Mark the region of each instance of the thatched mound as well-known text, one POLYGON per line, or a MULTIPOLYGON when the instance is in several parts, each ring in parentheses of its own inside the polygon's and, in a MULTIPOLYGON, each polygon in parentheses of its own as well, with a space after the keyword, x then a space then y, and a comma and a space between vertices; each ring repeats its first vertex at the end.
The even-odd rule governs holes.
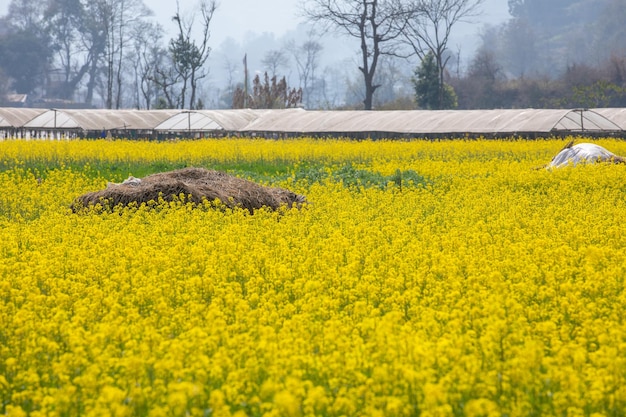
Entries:
POLYGON ((305 202, 305 197, 282 188, 268 187, 221 172, 202 168, 185 168, 179 170, 149 175, 142 179, 131 177, 121 184, 109 183, 106 189, 99 191, 87 193, 77 198, 71 207, 75 211, 100 203, 110 208, 120 205, 139 204, 157 201, 161 198, 166 201, 170 201, 180 198, 182 193, 186 201, 198 203, 219 201, 226 206, 232 208, 239 207, 247 209, 251 212, 262 207, 267 207, 275 210, 282 206, 291 207, 305 202))

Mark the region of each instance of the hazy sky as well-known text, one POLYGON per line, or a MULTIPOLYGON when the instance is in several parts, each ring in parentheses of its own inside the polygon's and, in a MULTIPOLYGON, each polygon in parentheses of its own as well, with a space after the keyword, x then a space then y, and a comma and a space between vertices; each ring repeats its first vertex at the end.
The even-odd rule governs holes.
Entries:
MULTIPOLYGON (((302 21, 298 14, 299 0, 218 0, 219 5, 211 25, 211 35, 214 45, 219 45, 224 39, 231 37, 240 42, 244 40, 249 32, 260 34, 266 32, 274 33, 278 37, 295 28, 302 21)), ((507 0, 485 0, 483 6, 484 14, 478 18, 478 24, 472 25, 476 30, 482 24, 490 22, 499 23, 508 18, 508 11, 507 0)), ((171 18, 176 11, 176 2, 172 0, 146 0, 145 4, 155 12, 155 17, 168 31, 174 28, 171 18)), ((193 12, 194 8, 198 4, 198 0, 179 0, 182 15, 193 12)), ((0 0, 1 3, 8 0, 0 0)))
MULTIPOLYGON (((218 7, 211 23, 211 38, 214 44, 220 44, 226 37, 231 37, 238 41, 242 41, 248 32, 262 33, 267 32, 275 33, 277 37, 296 27, 299 22, 296 16, 298 0, 218 0, 218 7)), ((154 11, 156 19, 163 25, 166 30, 173 30, 174 26, 171 18, 176 10, 176 2, 172 0, 146 0, 145 4, 154 11)), ((188 18, 198 4, 198 0, 179 0, 181 14, 188 18)))
MULTIPOLYGON (((268 32, 275 33, 277 37, 296 27, 300 21, 297 15, 299 0, 218 0, 219 6, 211 26, 212 40, 219 45, 226 37, 231 37, 238 41, 242 41, 248 32, 259 33, 268 32)), ((176 9, 176 2, 172 0, 145 0, 145 4, 155 12, 155 18, 160 21, 166 30, 174 30, 171 19, 176 9)), ((485 0, 483 8, 485 13, 479 18, 479 23, 492 22, 499 23, 508 17, 507 0, 485 0)), ((193 12, 194 6, 198 5, 198 0, 179 0, 182 14, 193 12)), ((0 0, 0 15, 6 15, 10 0, 0 0)))
MULTIPOLYGON (((211 24, 211 43, 214 48, 230 37, 239 42, 243 41, 249 35, 267 32, 274 33, 277 38, 294 29, 301 21, 298 12, 299 0, 218 0, 218 8, 211 24)), ((483 14, 472 24, 459 25, 454 31, 459 38, 463 40, 474 42, 480 27, 486 23, 498 24, 508 18, 507 0, 486 0, 482 6, 483 14)), ((155 12, 155 20, 160 22, 168 34, 172 34, 176 29, 171 19, 176 10, 176 0, 144 0, 145 4, 155 12)), ((188 18, 192 15, 198 4, 198 0, 179 0, 181 14, 188 18)), ((0 0, 0 15, 6 15, 10 0, 0 0)))

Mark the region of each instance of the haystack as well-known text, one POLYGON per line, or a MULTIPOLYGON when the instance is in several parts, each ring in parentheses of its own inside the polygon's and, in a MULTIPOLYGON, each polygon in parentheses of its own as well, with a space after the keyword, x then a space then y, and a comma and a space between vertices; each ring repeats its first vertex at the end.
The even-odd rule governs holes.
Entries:
POLYGON ((157 202, 161 198, 166 201, 178 199, 182 196, 187 201, 198 203, 219 201, 226 206, 232 208, 239 207, 249 210, 251 214, 257 209, 265 207, 275 210, 282 206, 291 207, 300 205, 305 202, 305 197, 282 188, 262 186, 251 181, 237 177, 218 171, 192 167, 173 171, 153 174, 140 179, 131 177, 122 183, 109 183, 106 189, 87 193, 78 197, 72 205, 72 209, 76 212, 82 208, 93 206, 99 203, 110 208, 120 205, 125 206, 135 202, 139 205, 153 201, 157 202))

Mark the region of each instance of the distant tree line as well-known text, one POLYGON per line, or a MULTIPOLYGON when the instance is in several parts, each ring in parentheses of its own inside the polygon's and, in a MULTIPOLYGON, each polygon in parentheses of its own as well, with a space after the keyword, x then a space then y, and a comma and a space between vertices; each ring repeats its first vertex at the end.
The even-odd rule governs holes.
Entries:
MULTIPOLYGON (((3 20, 5 31, 0 39, 0 65, 12 89, 19 93, 37 93, 42 96, 76 101, 79 91, 84 102, 90 106, 98 95, 106 108, 124 107, 124 94, 133 93, 133 106, 143 108, 159 107, 198 108, 200 104, 197 97, 199 83, 207 74, 207 64, 211 50, 209 46, 210 23, 217 6, 215 0, 201 0, 196 17, 200 17, 201 34, 197 40, 192 35, 193 19, 185 20, 178 8, 173 19, 178 25, 178 34, 163 46, 163 29, 147 19, 151 12, 141 0, 11 0, 9 12, 3 20)), ((375 108, 375 94, 388 80, 379 73, 381 66, 392 61, 432 53, 438 68, 438 89, 442 90, 448 37, 453 25, 461 19, 476 13, 483 0, 344 0, 329 2, 322 0, 305 0, 303 12, 309 22, 357 40, 360 46, 358 71, 362 74, 363 109, 375 108)), ((313 39, 300 45, 290 44, 285 47, 295 60, 299 79, 297 90, 302 89, 302 100, 310 105, 314 96, 323 90, 324 81, 315 73, 321 45, 313 39)), ((282 50, 264 60, 271 67, 272 77, 285 56, 282 50)), ((234 84, 230 89, 232 107, 236 88, 234 84)))
POLYGON ((220 107, 282 107, 379 109, 516 108, 626 107, 626 36, 624 0, 507 0, 511 18, 500 25, 482 29, 482 44, 466 64, 461 65, 461 51, 451 51, 449 38, 459 23, 479 15, 484 0, 304 0, 301 12, 313 29, 303 42, 289 41, 280 48, 269 50, 263 57, 264 78, 256 75, 250 90, 237 75, 239 64, 227 62, 229 84, 220 89, 218 99, 208 98, 202 87, 211 66, 218 65, 211 54, 210 26, 218 6, 216 0, 200 0, 190 16, 181 11, 177 0, 171 23, 176 29, 171 39, 166 39, 163 27, 151 21, 151 10, 140 0, 11 0, 7 16, 0 18, 0 98, 11 92, 110 108, 203 108, 207 102, 220 107), (320 67, 323 48, 320 38, 328 34, 354 40, 357 62, 351 77, 320 67), (295 73, 295 85, 288 85, 284 73, 295 73))
POLYGON ((130 93, 133 108, 151 108, 159 104, 173 108, 195 108, 198 104, 198 82, 207 75, 206 63, 211 50, 209 46, 209 26, 217 6, 215 0, 201 0, 194 16, 195 20, 183 17, 176 1, 176 12, 172 18, 178 29, 177 35, 164 45, 162 27, 149 21, 150 11, 141 0, 12 0, 7 14, 0 23, 3 31, 0 35, 0 69, 5 89, 25 94, 36 93, 44 97, 62 100, 76 100, 80 88, 83 103, 92 105, 96 95, 102 98, 105 108, 121 108, 130 93), (195 23, 200 28, 198 38, 192 36, 195 23))
POLYGON ((447 80, 457 94, 459 108, 523 108, 626 107, 626 28, 623 24, 626 19, 626 8, 623 0, 508 0, 508 6, 512 18, 500 26, 488 28, 482 35, 482 43, 463 74, 448 74, 447 80))

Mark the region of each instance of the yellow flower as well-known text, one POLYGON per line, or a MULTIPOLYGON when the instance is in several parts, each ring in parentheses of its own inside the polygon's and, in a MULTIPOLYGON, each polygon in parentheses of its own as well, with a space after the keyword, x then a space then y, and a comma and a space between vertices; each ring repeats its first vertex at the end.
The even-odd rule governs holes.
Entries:
POLYGON ((467 402, 464 408, 465 415, 468 417, 494 417, 502 415, 501 411, 496 403, 492 401, 487 399, 482 398, 480 399, 473 399, 467 402))
POLYGON ((279 415, 294 417, 300 416, 301 414, 300 402, 298 400, 294 395, 287 391, 283 390, 275 394, 273 401, 279 412, 279 415))
MULTIPOLYGON (((361 141, 303 138, 282 141, 242 138, 227 138, 163 143, 79 140, 66 142, 4 141, 0 150, 0 324, 0 415, 300 415, 427 416, 478 415, 614 415, 626 408, 626 367, 624 335, 626 236, 617 220, 625 217, 624 166, 591 165, 555 171, 535 170, 562 147, 562 140, 514 141, 501 140, 361 141), (248 212, 157 201, 148 205, 74 215, 67 210, 75 196, 156 166, 224 167, 239 174, 251 167, 250 177, 306 195, 310 205, 296 210, 248 212)), ((618 154, 626 154, 626 141, 593 139, 618 154)))

